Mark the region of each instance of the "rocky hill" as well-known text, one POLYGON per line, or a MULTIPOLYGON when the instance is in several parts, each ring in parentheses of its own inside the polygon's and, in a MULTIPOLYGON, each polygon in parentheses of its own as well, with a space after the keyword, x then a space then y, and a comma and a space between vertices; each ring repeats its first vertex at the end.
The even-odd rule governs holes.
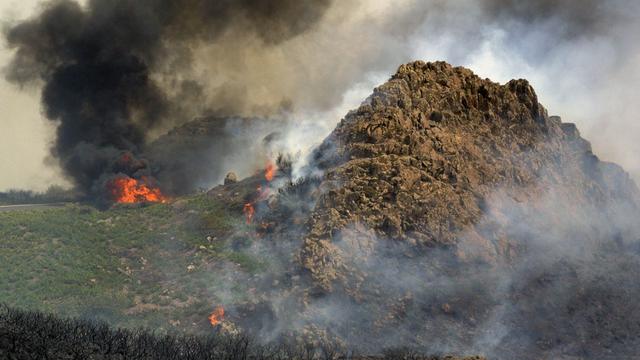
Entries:
POLYGON ((278 192, 264 197, 237 190, 245 186, 254 189, 262 175, 212 190, 209 195, 236 205, 251 201, 257 212, 252 218, 258 235, 267 245, 259 250, 281 260, 279 275, 272 275, 250 307, 262 310, 246 313, 247 319, 270 318, 259 327, 269 333, 303 329, 301 333, 330 337, 373 350, 399 344, 421 349, 487 354, 490 358, 531 358, 572 356, 596 358, 610 354, 632 354, 640 343, 635 306, 628 301, 640 292, 628 269, 640 270, 637 247, 640 196, 636 185, 619 166, 598 160, 575 126, 547 113, 527 80, 514 80, 502 85, 475 76, 470 70, 441 63, 416 62, 404 65, 357 109, 349 113, 314 153, 308 164, 308 177, 292 182, 285 165, 280 168, 278 192))
MULTIPOLYGON (((402 241, 420 247, 449 246, 461 261, 481 261, 490 264, 506 261, 517 256, 520 239, 510 237, 505 233, 509 214, 491 214, 492 220, 487 224, 487 211, 501 211, 495 207, 509 201, 521 209, 544 205, 539 201, 552 192, 557 206, 567 206, 565 211, 579 217, 584 209, 608 209, 624 207, 637 212, 640 199, 637 187, 618 165, 599 161, 574 124, 562 123, 559 117, 549 117, 527 80, 512 80, 504 86, 475 76, 470 70, 441 63, 416 62, 401 66, 389 82, 377 88, 361 107, 347 115, 316 153, 316 165, 326 172, 321 187, 323 192, 311 216, 309 232, 304 244, 303 263, 321 287, 328 288, 338 277, 340 251, 331 245, 331 238, 342 229, 359 223, 372 232, 359 235, 402 241), (503 197, 497 205, 495 196, 503 197)), ((564 217, 546 213, 545 220, 565 221, 564 217)), ((617 216, 606 211, 601 216, 617 216)), ((562 225, 549 223, 549 227, 562 225)))

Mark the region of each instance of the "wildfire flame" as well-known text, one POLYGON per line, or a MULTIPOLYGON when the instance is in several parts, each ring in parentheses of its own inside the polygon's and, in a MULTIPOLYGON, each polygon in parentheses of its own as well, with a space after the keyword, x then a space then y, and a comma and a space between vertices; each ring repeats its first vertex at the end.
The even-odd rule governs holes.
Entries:
POLYGON ((220 324, 223 320, 225 312, 224 313, 224 308, 221 306, 217 306, 213 311, 208 318, 212 326, 216 326, 220 324))
MULTIPOLYGON (((258 202, 266 199, 269 195, 270 190, 268 186, 264 187, 258 184, 256 191, 256 196, 251 202, 244 204, 243 211, 247 225, 252 223, 255 212, 254 204, 258 202)), ((264 176, 267 182, 271 182, 275 175, 277 169, 276 165, 271 162, 266 165, 264 176)))
POLYGON ((162 193, 159 188, 150 186, 144 180, 137 180, 126 176, 124 177, 120 177, 110 180, 107 186, 114 201, 118 203, 156 202, 165 202, 167 199, 162 193))
POLYGON ((245 216, 246 222, 247 224, 251 224, 255 211, 255 210, 252 204, 250 203, 246 203, 243 208, 243 212, 245 216))
POLYGON ((275 174, 276 168, 275 164, 269 162, 266 167, 265 170, 265 179, 269 182, 273 180, 275 174))

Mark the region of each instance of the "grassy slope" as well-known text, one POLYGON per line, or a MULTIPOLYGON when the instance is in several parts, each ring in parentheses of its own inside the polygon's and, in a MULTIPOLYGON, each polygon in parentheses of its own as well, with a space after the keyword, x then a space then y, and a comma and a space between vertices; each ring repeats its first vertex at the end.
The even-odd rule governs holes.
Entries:
MULTIPOLYGON (((70 205, 63 208, 29 211, 0 212, 0 302, 26 309, 44 310, 66 315, 100 319, 122 326, 138 326, 142 323, 151 328, 162 330, 178 329, 191 332, 198 332, 207 329, 206 317, 215 304, 230 300, 223 297, 236 296, 232 284, 228 284, 217 269, 233 267, 237 271, 249 273, 259 271, 262 261, 241 250, 234 251, 229 245, 231 230, 243 227, 241 214, 227 211, 221 204, 208 199, 202 194, 182 199, 171 204, 156 204, 143 207, 116 207, 107 211, 100 211, 84 205, 70 205), (212 235, 217 238, 208 242, 207 235, 212 235)), ((240 297, 242 289, 235 289, 240 297)))

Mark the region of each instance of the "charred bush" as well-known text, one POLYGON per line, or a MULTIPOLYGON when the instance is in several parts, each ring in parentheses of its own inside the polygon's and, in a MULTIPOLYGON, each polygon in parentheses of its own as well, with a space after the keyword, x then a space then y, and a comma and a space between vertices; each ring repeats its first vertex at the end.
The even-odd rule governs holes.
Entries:
MULTIPOLYGON (((266 359, 280 360, 291 359, 383 359, 387 356, 359 356, 342 352, 330 344, 315 345, 284 342, 277 344, 258 344, 246 335, 225 335, 218 333, 206 337, 170 334, 161 335, 142 329, 135 330, 112 328, 103 323, 63 318, 44 313, 18 310, 0 304, 0 359, 159 359, 180 360, 211 359, 238 360, 251 359, 255 360, 266 359)), ((392 351, 393 359, 439 359, 432 357, 420 357, 413 353, 401 351, 392 351)))
POLYGON ((288 197, 293 198, 301 198, 299 199, 309 198, 312 196, 312 192, 319 186, 322 181, 321 177, 307 176, 294 181, 289 182, 286 187, 279 189, 280 196, 288 197))
POLYGON ((278 190, 278 207, 277 212, 273 213, 282 218, 290 218, 303 217, 303 215, 309 214, 312 209, 315 202, 314 194, 321 182, 321 178, 312 176, 307 176, 294 181, 290 181, 287 185, 278 190))

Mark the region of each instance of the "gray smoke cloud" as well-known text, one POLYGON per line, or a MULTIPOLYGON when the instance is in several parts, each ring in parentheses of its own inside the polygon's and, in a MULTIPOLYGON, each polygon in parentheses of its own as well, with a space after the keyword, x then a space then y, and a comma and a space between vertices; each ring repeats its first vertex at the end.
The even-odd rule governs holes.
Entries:
MULTIPOLYGON (((328 0, 272 2, 238 1, 209 2, 205 1, 89 1, 84 8, 75 1, 60 1, 46 2, 41 12, 32 18, 8 27, 4 32, 8 45, 15 53, 6 71, 6 79, 14 84, 25 85, 42 82, 41 98, 44 116, 57 123, 56 136, 51 152, 75 186, 89 198, 109 200, 112 182, 125 175, 155 186, 148 162, 139 156, 151 131, 179 116, 188 115, 189 101, 198 101, 203 87, 195 80, 180 76, 192 67, 192 47, 215 42, 225 34, 231 34, 235 40, 250 36, 267 47, 278 44, 307 30, 320 18, 329 4, 328 0), (171 94, 167 89, 176 89, 171 94)), ((220 103, 233 103, 232 99, 220 103)))
MULTIPOLYGON (((619 162, 636 177, 639 173, 637 163, 633 157, 638 130, 634 116, 624 104, 634 102, 634 91, 627 91, 632 82, 623 78, 636 78, 639 74, 634 64, 640 53, 633 38, 638 29, 637 13, 638 3, 629 1, 606 2, 488 1, 420 1, 406 0, 392 4, 380 1, 334 3, 315 28, 269 51, 260 51, 257 57, 253 46, 231 47, 248 66, 237 71, 223 71, 219 83, 231 84, 231 79, 244 79, 238 84, 253 83, 262 78, 269 87, 247 87, 244 92, 247 103, 261 104, 263 109, 269 104, 287 103, 292 106, 279 116, 288 120, 283 131, 291 152, 304 151, 320 141, 346 112, 358 106, 374 86, 382 82, 402 63, 416 59, 433 60, 446 60, 453 64, 467 66, 481 75, 502 82, 515 78, 529 78, 551 112, 562 115, 569 121, 576 122, 587 138, 593 142, 596 153, 606 159, 619 162)), ((202 55, 201 64, 207 64, 206 55, 202 55)))
MULTIPOLYGON (((131 33, 140 35, 137 40, 117 46, 108 45, 112 50, 131 45, 148 67, 145 77, 155 90, 144 91, 148 101, 155 92, 166 106, 150 105, 154 127, 145 126, 137 137, 143 143, 157 137, 176 125, 201 115, 266 116, 285 120, 282 126, 292 152, 306 148, 322 139, 348 110, 357 106, 375 84, 380 83, 402 63, 415 59, 442 60, 470 67, 479 74, 501 81, 522 77, 530 80, 551 112, 577 123, 602 157, 621 163, 637 178, 640 168, 632 155, 637 149, 636 140, 639 130, 633 113, 626 104, 635 101, 633 85, 640 76, 636 65, 640 52, 637 45, 639 4, 634 1, 531 1, 527 2, 491 0, 478 1, 405 0, 391 4, 385 1, 313 2, 279 2, 267 6, 252 2, 209 4, 205 2, 179 3, 146 2, 129 9, 124 1, 107 5, 94 1, 76 10, 80 19, 119 23, 127 20, 114 15, 122 13, 145 20, 129 21, 131 33), (207 22, 213 16, 225 20, 207 22)), ((37 23, 45 19, 42 15, 7 32, 10 45, 17 51, 7 77, 20 83, 50 73, 57 53, 39 40, 57 38, 44 34, 44 30, 67 36, 75 35, 63 26, 38 28, 37 23)), ((45 9, 60 8, 74 8, 71 2, 44 3, 45 9)), ((145 124, 143 111, 134 111, 135 124, 145 124)), ((221 169, 209 182, 214 183, 224 176, 221 169)), ((256 155, 233 147, 228 152, 256 155)), ((97 38, 86 38, 84 44, 96 44, 97 38)), ((249 136, 258 139, 268 134, 256 133, 249 136)), ((221 163, 227 154, 214 155, 221 163)), ((85 51, 92 47, 80 45, 85 51)))

